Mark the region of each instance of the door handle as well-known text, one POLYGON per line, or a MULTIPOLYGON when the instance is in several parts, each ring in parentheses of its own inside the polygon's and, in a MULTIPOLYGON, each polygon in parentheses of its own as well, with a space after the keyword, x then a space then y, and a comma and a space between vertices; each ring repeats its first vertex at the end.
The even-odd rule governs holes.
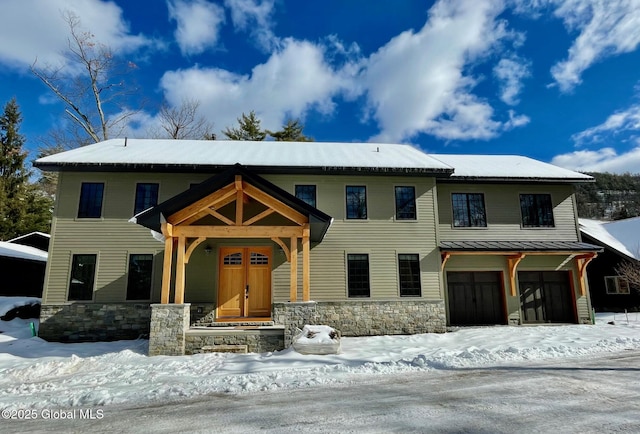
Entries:
POLYGON ((245 292, 245 297, 248 298, 249 294, 249 285, 246 285, 245 292))

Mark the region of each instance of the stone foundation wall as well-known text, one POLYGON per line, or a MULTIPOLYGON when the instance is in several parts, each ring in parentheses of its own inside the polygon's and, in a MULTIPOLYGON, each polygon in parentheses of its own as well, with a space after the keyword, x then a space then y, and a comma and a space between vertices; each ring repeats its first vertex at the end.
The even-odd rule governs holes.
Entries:
POLYGON ((392 301, 360 300, 354 301, 350 300, 342 302, 300 302, 292 303, 286 302, 273 304, 273 319, 275 323, 285 325, 285 348, 290 345, 297 328, 301 328, 306 324, 321 324, 328 325, 340 331, 343 336, 362 336, 429 333, 444 333, 446 329, 446 313, 444 300, 404 300, 392 301))
POLYGON ((109 341, 127 339, 135 339, 148 336, 150 328, 151 309, 149 303, 70 303, 68 304, 42 305, 38 335, 47 341, 66 342, 78 342, 109 341))
POLYGON ((185 332, 189 329, 190 319, 190 304, 152 304, 151 323, 149 341, 149 356, 160 355, 185 355, 185 332))
POLYGON ((284 329, 273 329, 269 330, 222 330, 218 331, 214 330, 189 330, 185 336, 185 355, 202 353, 202 347, 221 345, 247 345, 249 352, 257 353, 278 351, 284 349, 284 329))

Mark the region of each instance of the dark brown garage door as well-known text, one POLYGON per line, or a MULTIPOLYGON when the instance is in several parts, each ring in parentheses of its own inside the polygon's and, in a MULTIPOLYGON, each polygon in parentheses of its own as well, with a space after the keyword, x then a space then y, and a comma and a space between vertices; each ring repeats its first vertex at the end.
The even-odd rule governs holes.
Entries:
POLYGON ((449 319, 450 325, 492 325, 505 323, 505 317, 503 305, 502 272, 447 272, 449 319))
POLYGON ((523 322, 528 323, 575 323, 575 317, 572 293, 569 277, 569 272, 563 271, 539 272, 522 271, 518 273, 522 312, 523 310, 523 322))

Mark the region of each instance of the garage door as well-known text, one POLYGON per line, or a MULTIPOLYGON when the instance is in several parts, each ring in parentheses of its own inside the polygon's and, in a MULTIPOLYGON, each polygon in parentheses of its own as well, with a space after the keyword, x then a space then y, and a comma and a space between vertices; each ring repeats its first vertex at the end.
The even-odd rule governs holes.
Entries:
POLYGON ((505 317, 503 301, 502 272, 447 272, 449 319, 450 325, 492 325, 505 323, 505 317))
POLYGON ((569 272, 563 271, 553 271, 537 272, 523 271, 518 273, 523 321, 527 323, 576 323, 575 317, 573 299, 569 272))

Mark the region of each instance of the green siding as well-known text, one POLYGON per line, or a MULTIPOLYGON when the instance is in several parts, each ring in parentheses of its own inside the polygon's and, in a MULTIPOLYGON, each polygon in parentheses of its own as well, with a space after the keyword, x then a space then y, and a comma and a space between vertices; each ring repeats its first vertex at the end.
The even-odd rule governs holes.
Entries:
POLYGON ((441 240, 451 241, 474 240, 499 241, 503 240, 514 241, 534 240, 543 241, 579 241, 579 232, 576 226, 576 221, 574 203, 573 186, 569 185, 524 184, 520 185, 488 184, 477 183, 471 184, 438 183, 439 236, 441 240), (451 198, 452 193, 484 193, 487 224, 487 228, 454 228, 451 198), (555 228, 522 228, 519 197, 520 193, 542 193, 551 194, 554 211, 555 228))

